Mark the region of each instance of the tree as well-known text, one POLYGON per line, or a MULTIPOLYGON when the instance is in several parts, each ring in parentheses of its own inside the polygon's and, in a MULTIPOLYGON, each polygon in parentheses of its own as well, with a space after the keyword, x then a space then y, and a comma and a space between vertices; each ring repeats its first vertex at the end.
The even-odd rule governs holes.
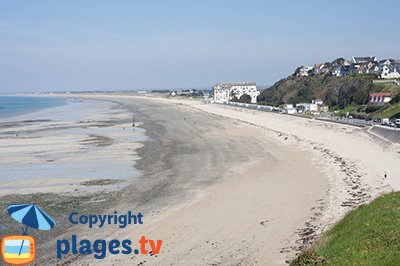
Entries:
POLYGON ((293 76, 298 76, 300 73, 301 68, 302 70, 302 66, 299 67, 298 66, 293 74, 293 76))
POLYGON ((393 104, 400 103, 400 93, 399 93, 391 99, 390 104, 393 104))
POLYGON ((343 65, 346 60, 342 57, 340 58, 335 59, 332 63, 333 64, 343 65))
POLYGON ((243 94, 239 99, 239 102, 244 103, 251 103, 251 96, 247 94, 243 94))
POLYGON ((302 86, 299 90, 297 94, 297 101, 302 102, 308 102, 312 100, 312 94, 311 90, 309 86, 302 86))
POLYGON ((239 102, 239 99, 235 96, 237 95, 233 96, 230 100, 230 101, 235 102, 239 102))

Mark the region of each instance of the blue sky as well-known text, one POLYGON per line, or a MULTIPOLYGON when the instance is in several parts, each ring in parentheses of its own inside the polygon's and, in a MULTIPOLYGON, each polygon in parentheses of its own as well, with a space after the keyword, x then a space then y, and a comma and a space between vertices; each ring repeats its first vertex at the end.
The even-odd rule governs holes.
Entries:
POLYGON ((400 6, 399 1, 343 0, 330 1, 320 0, 239 1, 231 0, 174 0, 164 1, 146 0, 138 1, 108 0, 28 1, 14 0, 0 1, 0 92, 42 91, 55 90, 124 90, 150 88, 168 88, 205 87, 217 82, 238 81, 255 81, 260 85, 271 84, 293 72, 296 66, 334 60, 338 57, 373 55, 383 58, 400 58, 400 41, 398 13, 400 6))

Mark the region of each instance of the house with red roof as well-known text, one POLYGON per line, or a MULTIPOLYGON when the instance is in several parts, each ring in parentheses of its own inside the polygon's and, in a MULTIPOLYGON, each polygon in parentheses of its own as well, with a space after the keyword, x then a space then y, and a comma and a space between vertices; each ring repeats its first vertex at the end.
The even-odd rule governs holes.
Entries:
POLYGON ((376 93, 371 93, 369 96, 369 104, 378 106, 382 106, 383 105, 391 100, 391 93, 387 92, 374 92, 376 93))

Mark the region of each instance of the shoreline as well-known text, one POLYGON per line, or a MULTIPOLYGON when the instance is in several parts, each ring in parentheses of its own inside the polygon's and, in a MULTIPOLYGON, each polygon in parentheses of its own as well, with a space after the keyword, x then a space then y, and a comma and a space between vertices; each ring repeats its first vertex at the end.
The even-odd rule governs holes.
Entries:
MULTIPOLYGON (((57 108, 67 104, 67 99, 59 97, 58 99, 62 99, 65 101, 52 106, 47 106, 32 110, 25 110, 25 112, 8 114, 7 116, 0 116, 0 124, 11 123, 14 121, 19 120, 25 120, 25 118, 43 114, 47 111, 52 109, 53 108, 57 108)), ((26 97, 33 98, 48 99, 52 99, 56 98, 51 95, 47 95, 45 94, 41 95, 31 94, 17 94, 1 95, 0 93, 0 97, 26 97)))
MULTIPOLYGON (((218 263, 259 263, 284 264, 303 248, 311 244, 320 234, 337 221, 349 210, 372 199, 378 195, 396 187, 396 183, 391 180, 372 182, 377 172, 366 174, 363 163, 348 157, 348 151, 341 155, 340 145, 336 147, 325 137, 326 143, 322 143, 320 138, 309 139, 316 132, 338 136, 342 139, 348 139, 350 134, 355 134, 358 144, 366 133, 344 125, 327 125, 322 122, 305 122, 307 126, 317 130, 304 130, 304 124, 290 118, 284 118, 274 114, 262 114, 247 110, 208 105, 193 101, 188 101, 110 94, 108 95, 77 95, 77 97, 100 98, 116 101, 125 106, 141 99, 148 102, 148 106, 176 112, 170 125, 153 118, 154 114, 144 107, 139 112, 151 140, 137 151, 142 158, 137 163, 137 168, 145 173, 137 187, 129 186, 111 194, 104 195, 103 199, 111 199, 115 202, 93 208, 110 209, 121 201, 127 201, 118 208, 127 209, 136 206, 146 206, 148 219, 152 220, 143 228, 128 233, 132 235, 147 232, 155 237, 163 236, 167 242, 175 244, 157 257, 135 258, 134 260, 122 257, 107 257, 103 264, 112 263, 114 259, 140 262, 146 260, 158 265, 163 261, 179 263, 183 261, 190 262, 201 258, 218 263), (244 221, 245 224, 256 223, 247 229, 257 238, 254 245, 249 245, 249 239, 237 239, 245 237, 237 232, 243 229, 243 225, 228 226, 220 223, 215 228, 227 227, 236 232, 236 238, 229 239, 229 231, 219 235, 219 239, 224 239, 243 247, 241 251, 232 252, 231 256, 218 258, 218 254, 227 250, 218 250, 214 241, 206 240, 200 236, 193 236, 194 232, 184 226, 190 224, 204 228, 203 236, 211 232, 218 236, 218 232, 201 217, 215 217, 235 219, 230 212, 225 212, 224 208, 229 209, 232 203, 220 195, 222 191, 240 198, 243 192, 240 187, 249 185, 249 191, 261 190, 257 201, 250 197, 246 202, 261 202, 267 199, 266 192, 271 181, 264 178, 263 169, 269 162, 260 160, 260 154, 237 141, 244 135, 256 138, 250 142, 259 147, 275 147, 275 151, 287 154, 290 150, 294 162, 304 162, 304 171, 300 176, 302 185, 309 174, 313 176, 311 184, 315 185, 311 198, 298 200, 301 204, 291 209, 296 215, 276 219, 290 227, 284 233, 278 234, 279 227, 274 227, 273 219, 266 217, 251 216, 251 221, 244 221), (233 135, 230 141, 240 146, 239 158, 223 158, 238 166, 231 169, 209 168, 217 171, 212 178, 208 178, 194 182, 187 179, 187 175, 193 172, 193 168, 184 169, 170 168, 175 165, 184 166, 186 158, 180 156, 178 161, 171 161, 168 155, 184 153, 187 157, 195 156, 199 159, 204 157, 203 151, 212 149, 212 138, 222 149, 204 162, 207 167, 216 157, 221 163, 221 157, 233 152, 227 140, 226 131, 233 135), (197 127, 192 124, 186 125, 181 130, 173 126, 182 122, 185 115, 196 117, 197 127), (188 241, 195 249, 189 245, 179 244, 185 234, 194 238, 188 241), (284 244, 277 245, 278 240, 268 244, 271 236, 284 239, 284 244), (198 137, 208 145, 202 148, 203 143, 191 143, 194 135, 198 137), (192 146, 185 145, 185 140, 174 139, 179 132, 192 146), (138 196, 131 198, 125 194, 138 190, 138 196), (165 145, 164 154, 157 154, 160 144, 165 145), (179 228, 184 228, 180 235, 169 235, 179 228), (242 163, 243 158, 252 158, 253 164, 242 163), (270 254, 260 254, 258 249, 265 253, 265 249, 274 251, 270 254), (295 218, 295 226, 290 226, 288 220, 295 218), (206 137, 199 136, 199 131, 205 130, 206 137), (243 156, 243 150, 247 150, 250 155, 243 156), (172 138, 168 141, 160 138, 165 136, 172 138), (243 181, 243 174, 251 179, 243 181), (161 199, 166 200, 165 204, 158 204, 161 199), (267 236, 258 230, 268 231, 267 236), (259 188, 264 181, 266 188, 259 188), (215 134, 208 132, 214 127, 215 134), (160 170, 152 173, 151 168, 160 170), (175 145, 179 151, 171 149, 175 145), (178 180, 168 180, 167 176, 178 180), (183 193, 173 195, 174 191, 183 193), (156 196, 154 199, 146 193, 156 196), (178 132, 171 132, 172 128, 178 132), (192 217, 199 217, 198 221, 192 217)), ((267 208, 281 207, 278 194, 272 193, 271 205, 248 205, 241 202, 236 202, 242 209, 251 211, 253 215, 261 213, 267 208)), ((89 258, 71 258, 63 263, 95 263, 89 258)), ((112 230, 98 233, 106 238, 113 234, 124 235, 126 231, 112 230)), ((381 155, 394 154, 396 148, 388 144, 381 155)), ((281 167, 271 175, 281 179, 284 171, 281 167)), ((390 168, 392 160, 385 167, 391 169, 389 178, 397 173, 390 168)), ((65 232, 56 232, 65 235, 80 228, 71 228, 65 232)), ((284 194, 283 200, 293 200, 294 196, 284 194)), ((98 195, 88 201, 104 200, 98 195)), ((273 216, 280 217, 280 209, 273 216)), ((44 261, 52 261, 50 254, 44 261)), ((377 144, 373 143, 373 150, 377 150, 377 144)), ((367 139, 367 144, 373 140, 367 139)), ((296 171, 291 174, 296 177, 296 171)), ((293 185, 298 185, 298 179, 293 185)))
POLYGON ((324 165, 322 170, 328 181, 327 197, 328 203, 323 206, 323 216, 318 218, 314 216, 310 217, 304 228, 298 230, 299 239, 295 248, 301 247, 302 250, 307 247, 325 231, 338 221, 349 211, 362 204, 367 203, 385 193, 400 189, 400 182, 395 178, 400 175, 397 165, 400 159, 400 148, 398 144, 388 143, 380 139, 372 138, 365 130, 349 125, 338 124, 312 120, 303 123, 304 120, 276 114, 215 105, 206 105, 200 102, 191 100, 182 100, 148 97, 122 95, 119 97, 144 99, 148 98, 161 102, 169 102, 175 104, 183 104, 195 109, 210 113, 215 116, 227 118, 235 122, 239 121, 271 133, 283 144, 292 143, 299 144, 305 152, 310 153, 312 160, 319 161, 324 165), (388 177, 384 178, 384 172, 388 172, 388 177))
MULTIPOLYGON (((208 185, 195 190, 195 196, 185 197, 178 201, 178 205, 173 204, 156 216, 152 217, 148 225, 144 225, 141 229, 131 231, 109 231, 109 235, 133 236, 146 232, 157 237, 165 234, 164 241, 173 245, 166 253, 161 253, 158 260, 152 257, 129 259, 129 263, 140 263, 145 260, 153 265, 161 265, 166 262, 181 264, 183 260, 187 263, 192 263, 202 258, 211 263, 220 263, 226 259, 212 254, 211 247, 207 243, 212 243, 208 239, 201 240, 206 236, 210 237, 209 233, 217 229, 227 227, 227 231, 219 239, 224 239, 231 230, 235 232, 243 231, 242 226, 250 226, 250 232, 262 230, 255 235, 257 244, 245 252, 247 256, 246 261, 257 261, 261 262, 276 261, 271 265, 284 264, 286 260, 292 258, 299 249, 297 231, 304 230, 305 224, 310 217, 314 216, 317 208, 321 208, 321 201, 325 185, 320 184, 324 182, 319 176, 314 166, 317 162, 303 162, 301 167, 296 164, 305 156, 296 156, 292 160, 299 169, 286 170, 287 178, 280 180, 283 169, 294 168, 281 165, 292 155, 288 155, 290 147, 276 146, 275 141, 271 141, 270 136, 262 134, 258 137, 259 129, 242 123, 235 122, 199 111, 179 102, 167 102, 163 103, 149 99, 142 100, 154 104, 162 110, 166 107, 179 117, 180 124, 186 121, 185 131, 174 132, 173 136, 179 135, 184 136, 189 135, 188 144, 193 145, 193 135, 191 127, 198 126, 196 132, 204 127, 206 137, 215 139, 215 145, 219 145, 220 154, 218 157, 236 154, 230 144, 238 145, 241 138, 254 138, 252 146, 245 143, 239 145, 238 156, 248 157, 247 151, 252 156, 251 161, 257 161, 261 159, 267 146, 278 154, 282 154, 279 159, 273 159, 276 169, 268 175, 262 171, 263 167, 267 166, 266 161, 250 165, 241 161, 236 167, 234 163, 229 163, 230 169, 225 169, 219 174, 214 174, 217 178, 208 185), (230 225, 218 224, 214 226, 206 224, 207 220, 195 219, 199 215, 217 221, 221 220, 225 221, 229 217, 231 221, 235 221, 230 212, 223 211, 238 205, 226 200, 224 194, 222 196, 220 191, 224 190, 231 194, 233 198, 240 199, 241 192, 239 187, 242 183, 250 186, 249 191, 255 191, 253 196, 257 195, 261 198, 257 201, 252 197, 248 199, 245 206, 238 207, 239 210, 250 210, 253 214, 251 221, 247 221, 246 217, 242 217, 237 221, 242 221, 242 225, 238 224, 230 225), (260 175, 247 184, 238 173, 243 173, 244 169, 252 170, 255 166, 258 170, 251 175, 260 175), (190 223, 195 228, 209 228, 199 235, 187 231, 177 234, 177 228, 187 228, 190 223), (187 245, 177 244, 182 241, 179 237, 183 235, 191 235, 195 240, 190 241, 195 246, 203 246, 200 248, 194 248, 187 245), (301 176, 303 185, 309 185, 310 192, 304 187, 301 193, 297 191, 299 187, 297 179, 293 179, 299 171, 303 173, 301 176), (294 195, 304 193, 300 201, 294 196, 287 198, 285 188, 289 190, 291 186, 294 195), (274 210, 270 217, 264 217, 254 218, 254 214, 262 215, 270 209, 274 210), (288 205, 288 213, 282 213, 279 202, 288 205), (285 229, 281 233, 275 232, 283 225, 290 227, 285 229), (270 194, 270 192, 274 192, 270 199, 264 203, 266 194, 270 194), (272 188, 279 183, 283 187, 279 189, 272 188), (220 202, 221 206, 215 209, 216 202, 220 202), (310 170, 302 172, 302 168, 307 168, 307 164, 310 170), (275 197, 280 198, 278 202, 273 201, 275 197), (232 189, 226 190, 226 186, 232 186, 232 189), (261 181, 265 184, 260 189, 261 181), (228 139, 222 141, 221 136, 228 139), (268 242, 268 237, 270 241, 274 238, 274 242, 268 242), (216 130, 215 134, 208 132, 216 130), (194 120, 191 116, 199 117, 194 120), (253 149, 260 146, 260 150, 253 149), (168 226, 173 227, 167 231, 168 226), (291 218, 291 213, 296 214, 291 218), (220 122, 225 126, 219 126, 220 122), (303 201, 309 201, 306 205, 303 201), (178 226, 179 222, 184 224, 178 226), (188 120, 184 120, 184 115, 188 120), (195 120, 197 124, 192 124, 195 120), (247 152, 243 153, 244 148, 247 152), (267 247, 263 247, 267 243, 267 247)), ((243 235, 236 233, 229 242, 244 246, 251 242, 250 239, 240 239, 243 235)), ((107 265, 126 259, 122 257, 115 258, 108 257, 100 263, 107 265)), ((231 254, 230 262, 238 264, 244 254, 231 254)), ((132 98, 107 96, 105 98, 116 98, 128 103, 132 98)), ((196 172, 196 168, 192 168, 183 176, 186 178, 196 172)), ((82 264, 95 262, 89 258, 83 258, 82 264)), ((175 131, 176 118, 169 118, 175 131)), ((208 145, 201 150, 207 151, 215 149, 208 145)), ((179 176, 183 175, 179 170, 173 172, 179 176)), ((204 172, 201 176, 212 172, 202 169, 204 172)), ((230 251, 217 251, 220 252, 234 252, 234 248, 230 251)), ((220 159, 216 166, 222 165, 220 159)), ((199 131, 194 136, 199 137, 199 131)), ((138 167, 142 170, 139 161, 138 167)), ((172 162, 167 165, 177 164, 172 162)), ((200 167, 196 164, 192 167, 200 167)), ((170 175, 172 179, 175 175, 170 175)), ((179 165, 183 165, 181 161, 179 165)))
POLYGON ((0 168, 2 175, 2 186, 0 190, 0 196, 12 193, 30 193, 37 192, 44 193, 48 192, 57 193, 68 192, 81 193, 92 192, 95 188, 116 190, 128 179, 141 174, 131 164, 140 157, 132 156, 146 139, 144 130, 138 127, 132 129, 130 121, 130 113, 114 103, 99 100, 77 99, 66 98, 65 104, 21 115, 4 118, 0 124, 0 141, 2 164, 0 168), (121 152, 127 143, 130 149, 124 149, 127 152, 121 152), (102 179, 115 179, 104 183, 102 179))

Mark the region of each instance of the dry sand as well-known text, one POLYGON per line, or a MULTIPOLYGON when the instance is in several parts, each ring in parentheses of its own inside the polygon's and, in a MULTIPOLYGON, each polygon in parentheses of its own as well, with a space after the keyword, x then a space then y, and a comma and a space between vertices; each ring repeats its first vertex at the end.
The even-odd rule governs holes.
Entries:
MULTIPOLYGON (((383 141, 364 130, 355 127, 218 105, 205 104, 197 101, 187 101, 118 95, 90 95, 86 96, 116 101, 142 114, 143 125, 151 139, 139 153, 142 158, 137 167, 145 173, 143 179, 136 185, 122 190, 114 204, 104 205, 103 212, 132 210, 145 212, 144 224, 123 229, 108 227, 103 230, 86 230, 79 226, 71 227, 64 235, 79 231, 81 237, 113 239, 138 239, 142 235, 152 239, 164 240, 160 255, 109 255, 103 260, 96 260, 91 256, 75 257, 60 261, 64 264, 89 265, 281 265, 295 256, 299 249, 310 244, 316 237, 353 208, 374 198, 379 194, 400 188, 399 146, 383 141), (382 177, 386 170, 387 178, 382 177)), ((104 197, 107 203, 117 196, 104 197)))
MULTIPOLYGON (((273 156, 266 155, 262 149, 258 153, 260 158, 252 157, 237 165, 232 165, 221 181, 207 189, 205 193, 199 195, 185 204, 167 210, 160 216, 146 217, 144 226, 132 227, 127 230, 112 230, 112 238, 137 240, 142 235, 154 239, 162 239, 165 245, 158 256, 109 256, 104 260, 96 262, 102 265, 120 264, 145 265, 270 265, 284 264, 286 259, 294 255, 295 250, 286 248, 298 245, 294 242, 299 239, 298 232, 315 212, 311 207, 320 205, 324 197, 325 182, 316 168, 316 163, 305 160, 303 152, 297 152, 294 146, 282 147, 262 136, 254 137, 261 147, 273 156)), ((237 128, 228 128, 229 132, 218 132, 218 138, 252 138, 259 130, 239 124, 237 128)), ((193 171, 201 171, 198 166, 194 165, 193 171)), ((244 152, 240 146, 235 152, 244 152)), ((203 174, 208 174, 205 167, 203 174)))
MULTIPOLYGON (((374 198, 379 194, 399 188, 399 147, 388 143, 371 135, 365 130, 354 127, 249 110, 216 105, 205 104, 197 101, 187 101, 164 99, 149 99, 152 101, 173 106, 184 104, 183 108, 187 114, 201 111, 205 120, 222 117, 226 118, 239 127, 239 133, 229 128, 218 132, 218 138, 234 138, 245 139, 252 138, 258 141, 263 149, 267 149, 275 157, 264 159, 261 149, 259 158, 253 158, 231 166, 230 171, 225 172, 223 180, 213 185, 193 200, 177 206, 150 218, 140 228, 112 231, 113 236, 135 239, 142 235, 157 239, 163 239, 164 245, 161 254, 144 258, 140 256, 109 256, 104 260, 97 262, 105 265, 126 263, 156 265, 279 265, 292 258, 302 248, 310 244, 314 239, 351 209, 374 198), (383 175, 386 170, 388 177, 384 180, 383 175)), ((129 101, 129 96, 121 96, 125 101, 129 101)), ((85 262, 95 262, 86 257, 85 262)), ((142 101, 150 101, 147 97, 142 101)))

